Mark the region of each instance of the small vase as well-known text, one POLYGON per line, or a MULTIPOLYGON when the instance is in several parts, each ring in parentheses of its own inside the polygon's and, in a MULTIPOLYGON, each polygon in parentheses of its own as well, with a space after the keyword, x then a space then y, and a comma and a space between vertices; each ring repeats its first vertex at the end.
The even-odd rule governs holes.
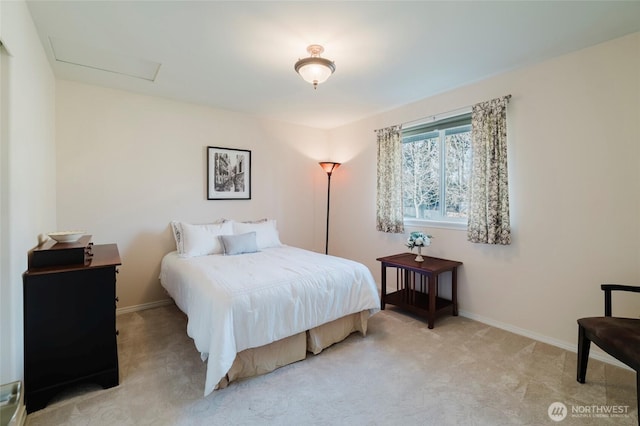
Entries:
POLYGON ((415 259, 416 262, 423 262, 424 260, 421 254, 421 246, 417 246, 418 252, 418 253, 415 259))

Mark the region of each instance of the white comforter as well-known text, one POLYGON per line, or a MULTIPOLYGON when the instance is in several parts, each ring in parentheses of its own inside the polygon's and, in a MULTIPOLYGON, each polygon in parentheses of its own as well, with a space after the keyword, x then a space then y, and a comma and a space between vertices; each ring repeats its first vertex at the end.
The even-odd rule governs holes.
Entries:
POLYGON ((208 362, 204 395, 209 395, 231 366, 237 353, 245 349, 261 346, 309 329, 352 313, 368 310, 373 314, 380 309, 380 300, 375 282, 369 270, 361 263, 287 246, 264 249, 260 252, 232 256, 214 255, 181 259, 176 252, 168 253, 162 260, 160 276, 161 283, 188 318, 187 334, 194 339, 197 349, 208 362))

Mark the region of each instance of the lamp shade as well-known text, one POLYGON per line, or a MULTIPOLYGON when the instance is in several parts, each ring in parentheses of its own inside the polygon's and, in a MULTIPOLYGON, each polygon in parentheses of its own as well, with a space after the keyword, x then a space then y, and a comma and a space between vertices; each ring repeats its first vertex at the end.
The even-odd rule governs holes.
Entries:
POLYGON ((330 174, 341 165, 341 163, 331 162, 320 162, 319 164, 328 175, 332 175, 330 174))

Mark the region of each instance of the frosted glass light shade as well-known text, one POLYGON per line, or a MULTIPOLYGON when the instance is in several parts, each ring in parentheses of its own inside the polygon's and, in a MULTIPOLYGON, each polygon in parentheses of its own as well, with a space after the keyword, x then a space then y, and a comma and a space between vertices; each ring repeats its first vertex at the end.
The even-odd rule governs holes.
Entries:
POLYGON ((319 45, 310 45, 307 49, 311 56, 297 61, 294 66, 295 71, 300 74, 303 79, 313 85, 315 90, 317 85, 327 80, 335 70, 335 65, 332 61, 318 56, 325 50, 319 45))
POLYGON ((298 72, 304 80, 312 84, 319 84, 325 82, 331 75, 334 71, 336 67, 331 67, 331 62, 323 58, 307 58, 311 60, 304 64, 297 70, 298 72))

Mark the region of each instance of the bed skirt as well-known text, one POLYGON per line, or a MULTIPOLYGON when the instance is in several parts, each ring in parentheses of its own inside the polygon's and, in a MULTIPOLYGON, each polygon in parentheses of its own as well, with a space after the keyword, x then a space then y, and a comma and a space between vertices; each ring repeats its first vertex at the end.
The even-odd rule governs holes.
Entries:
POLYGON ((267 373, 286 365, 306 359, 307 351, 318 355, 323 349, 343 340, 352 333, 357 331, 366 337, 368 319, 370 315, 369 309, 361 312, 352 314, 297 334, 260 347, 247 349, 238 353, 228 373, 220 380, 215 389, 224 389, 230 382, 267 373))

